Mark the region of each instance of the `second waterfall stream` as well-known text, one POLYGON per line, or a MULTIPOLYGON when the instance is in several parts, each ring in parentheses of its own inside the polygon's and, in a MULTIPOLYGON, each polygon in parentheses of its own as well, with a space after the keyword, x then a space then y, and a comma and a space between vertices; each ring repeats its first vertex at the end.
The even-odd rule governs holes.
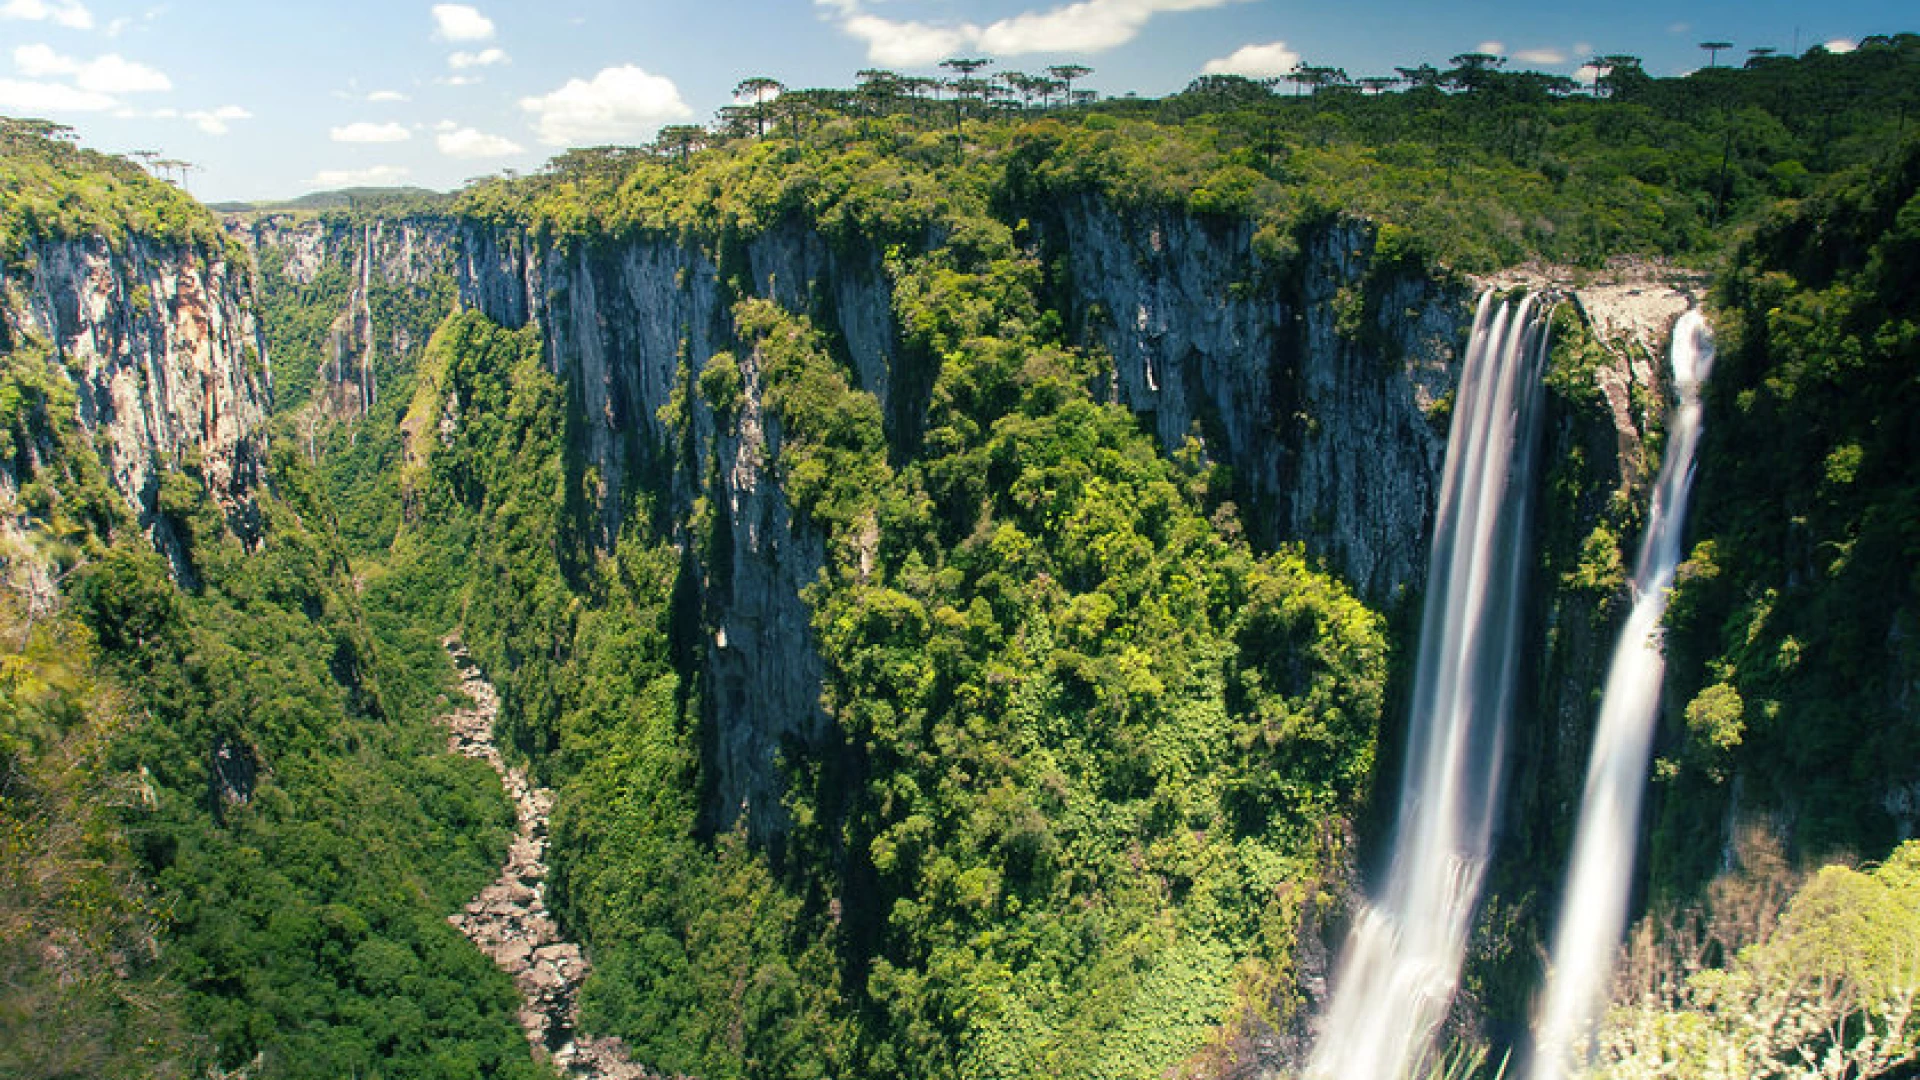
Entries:
POLYGON ((1502 752, 1518 664, 1522 584, 1526 580, 1544 365, 1548 347, 1548 309, 1534 298, 1495 304, 1490 292, 1481 298, 1458 385, 1432 541, 1392 859, 1385 888, 1355 920, 1334 979, 1334 997, 1307 1074, 1317 1080, 1402 1080, 1426 1057, 1453 994, 1491 845, 1502 752))
POLYGON ((1610 980, 1613 959, 1624 930, 1641 807, 1664 670, 1659 631, 1680 560, 1682 531, 1702 428, 1701 389, 1715 357, 1712 336, 1697 310, 1681 317, 1673 332, 1670 366, 1679 402, 1669 421, 1665 453, 1637 561, 1633 584, 1634 606, 1613 655, 1596 730, 1569 873, 1562 890, 1563 899, 1552 948, 1546 995, 1537 1026, 1529 1080, 1556 1080, 1575 1066, 1610 980))

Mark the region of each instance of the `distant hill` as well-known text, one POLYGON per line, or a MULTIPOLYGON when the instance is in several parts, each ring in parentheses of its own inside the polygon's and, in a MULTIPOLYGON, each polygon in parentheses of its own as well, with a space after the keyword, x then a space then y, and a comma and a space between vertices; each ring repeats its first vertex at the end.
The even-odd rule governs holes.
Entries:
POLYGON ((214 211, 225 213, 292 212, 306 211, 395 209, 404 204, 431 206, 447 203, 453 198, 450 194, 419 187, 354 187, 310 193, 288 200, 252 202, 233 201, 208 204, 214 211))

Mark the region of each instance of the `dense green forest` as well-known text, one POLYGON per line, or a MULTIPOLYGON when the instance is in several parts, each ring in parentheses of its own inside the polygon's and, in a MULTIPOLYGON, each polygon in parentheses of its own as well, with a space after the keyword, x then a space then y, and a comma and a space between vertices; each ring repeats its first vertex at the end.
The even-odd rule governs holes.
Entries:
MULTIPOLYGON (((0 455, 20 484, 0 619, 1 1070, 22 1075, 540 1076, 515 1023, 513 985, 444 920, 493 876, 512 816, 486 766, 444 753, 445 633, 459 629, 502 692, 508 751, 556 789, 551 904, 595 958, 582 1020, 662 1071, 708 1077, 1225 1075, 1308 1017, 1295 957, 1339 917, 1394 732, 1415 618, 1368 602, 1296 542, 1251 542, 1234 474, 1195 441, 1172 455, 1108 389, 1112 360, 1083 331, 1056 246, 1062 207, 1087 198, 1253 232, 1249 294, 1290 298, 1328 221, 1364 222, 1373 277, 1339 298, 1347 334, 1366 335, 1391 280, 1458 277, 1537 258, 1596 275, 1622 254, 1712 271, 1720 339, 1693 546, 1670 617, 1672 715, 1658 752, 1647 922, 1630 970, 1658 992, 1621 1005, 1600 1067, 1622 1077, 1725 1057, 1755 1015, 1786 1015, 1822 986, 1825 1028, 1768 1027, 1767 1061, 1884 1032, 1879 1073, 1914 1046, 1911 971, 1899 967, 1920 911, 1912 848, 1856 793, 1912 754, 1920 527, 1914 439, 1920 247, 1919 38, 1907 35, 1663 81, 1618 57, 1592 91, 1469 56, 1380 94, 1327 74, 1306 94, 1214 75, 1167 99, 1074 100, 976 80, 933 102, 897 75, 867 71, 858 90, 784 93, 642 148, 572 150, 533 176, 476 181, 451 202, 365 195, 264 211, 329 227, 423 220, 595 257, 634 240, 672 241, 715 268, 725 349, 683 361, 606 531, 605 482, 583 452, 584 391, 533 323, 513 329, 456 304, 450 271, 365 297, 379 340, 380 396, 363 416, 322 410, 335 322, 354 286, 338 261, 296 284, 271 246, 258 249, 259 313, 274 374, 271 467, 258 546, 240 542, 184 457, 162 487, 159 511, 188 545, 195 587, 179 588, 105 478, 57 356, 6 320, 0 455), (779 826, 760 835, 714 791, 719 726, 705 665, 733 533, 719 447, 755 433, 799 536, 824 554, 802 597, 822 674, 823 734, 781 744, 779 826), (925 406, 903 422, 860 385, 832 310, 782 308, 756 292, 745 246, 794 221, 880 266, 904 368, 925 379, 925 406), (1728 801, 1794 822, 1722 870, 1728 801), (71 1037, 52 1048, 30 1033, 51 1015, 71 1037), (1869 868, 1803 873, 1835 855, 1869 868)), ((8 120, 0 163, 0 251, 14 285, 38 243, 97 234, 203 253, 229 245, 214 216, 130 163, 73 147, 48 126, 8 120)), ((1576 412, 1607 346, 1566 318, 1549 385, 1576 412)), ((1596 532, 1567 589, 1617 593, 1631 537, 1596 532)))

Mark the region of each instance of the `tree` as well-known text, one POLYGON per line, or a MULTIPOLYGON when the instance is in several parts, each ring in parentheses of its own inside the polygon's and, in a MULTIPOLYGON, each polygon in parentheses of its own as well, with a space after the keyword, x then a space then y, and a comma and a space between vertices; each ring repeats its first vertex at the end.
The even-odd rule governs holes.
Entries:
POLYGON ((1412 89, 1435 89, 1441 85, 1444 77, 1442 72, 1430 64, 1423 64, 1416 68, 1396 67, 1395 69, 1401 79, 1412 89))
POLYGON ((698 125, 668 125, 661 128, 656 138, 656 145, 661 151, 674 156, 683 169, 691 152, 708 144, 708 132, 698 125))
POLYGON ((744 79, 734 87, 733 95, 736 100, 751 96, 750 114, 755 123, 755 135, 764 137, 767 113, 765 105, 770 96, 776 97, 786 89, 783 84, 771 78, 757 76, 744 79))
POLYGON ((1446 85, 1469 92, 1484 90, 1496 84, 1499 69, 1505 65, 1507 58, 1488 53, 1470 52, 1453 56, 1449 61, 1454 67, 1443 75, 1446 85))
POLYGON ((1073 99, 1073 82, 1092 73, 1093 69, 1080 65, 1068 64, 1051 66, 1046 69, 1048 74, 1063 85, 1063 98, 1070 103, 1073 99))
POLYGON ((1732 48, 1732 43, 1723 41, 1704 41, 1697 44, 1699 48, 1709 52, 1709 69, 1716 67, 1717 52, 1732 48))
POLYGON ((903 80, 897 73, 883 69, 863 69, 855 74, 859 83, 856 94, 871 115, 878 116, 886 112, 889 105, 903 94, 904 88, 903 80))
POLYGON ((970 97, 983 95, 988 82, 974 77, 975 73, 992 64, 993 60, 982 58, 963 58, 955 57, 941 61, 939 66, 955 73, 956 77, 950 83, 955 93, 955 127, 959 129, 964 113, 964 103, 970 97))
POLYGON ((1593 58, 1588 65, 1596 71, 1595 87, 1596 92, 1612 98, 1628 100, 1653 81, 1645 72, 1640 57, 1624 54, 1611 54, 1593 58))

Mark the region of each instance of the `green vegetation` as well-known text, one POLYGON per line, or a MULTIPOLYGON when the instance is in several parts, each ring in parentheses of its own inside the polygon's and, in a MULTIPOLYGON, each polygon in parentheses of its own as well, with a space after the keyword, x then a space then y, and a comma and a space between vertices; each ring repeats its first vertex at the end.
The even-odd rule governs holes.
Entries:
POLYGON ((225 252, 226 238, 215 217, 182 190, 150 176, 140 166, 124 158, 77 147, 70 142, 71 130, 48 122, 0 117, 0 267, 11 273, 25 255, 30 242, 100 237, 118 250, 134 235, 161 246, 195 247, 208 252, 225 252))
MULTIPOLYGON (((0 1071, 19 1076, 196 1076, 244 1067, 257 1077, 538 1077, 514 1018, 518 1000, 510 981, 444 920, 494 876, 512 814, 487 767, 446 753, 443 735, 426 722, 451 674, 434 635, 363 609, 323 479, 286 444, 273 455, 273 490, 255 492, 264 538, 247 550, 207 494, 197 454, 186 454, 161 477, 157 511, 193 572, 194 588, 180 589, 109 483, 76 406, 74 382, 39 341, 9 339, 0 360, 0 461, 19 493, 3 510, 29 537, 0 554, 0 782, 0 968, 0 1071)), ((110 221, 133 237, 150 224, 77 152, 61 159, 73 175, 30 174, 22 206, 53 197, 77 231, 110 221)), ((152 194, 158 182, 139 180, 128 189, 152 194)))
POLYGON ((1712 906, 1693 920, 1694 931, 1677 921, 1660 944, 1644 933, 1638 936, 1629 975, 1639 995, 1613 1008, 1599 1036, 1597 1060, 1590 1076, 1623 1079, 1678 1075, 1728 1075, 1783 1078, 1908 1076, 1920 1050, 1920 842, 1907 842, 1879 866, 1865 871, 1841 865, 1825 866, 1786 897, 1774 855, 1772 880, 1757 870, 1751 850, 1740 873, 1718 883, 1712 906), (1717 955, 1725 963, 1701 964, 1717 955))
MULTIPOLYGON (((493 875, 511 817, 485 766, 447 755, 431 717, 448 682, 438 637, 458 628, 503 693, 502 743, 554 788, 552 906, 595 957, 583 1017, 660 1069, 709 1077, 1109 1077, 1223 1070, 1229 1044, 1297 1021, 1296 937, 1328 916, 1376 775, 1396 652, 1389 624, 1296 547, 1250 547, 1227 475, 1195 443, 1170 457, 1106 391, 1108 360, 1070 332, 1071 297, 1047 234, 1073 199, 1189 215, 1254 238, 1249 292, 1279 294, 1330 221, 1364 218, 1375 270, 1334 300, 1341 335, 1366 336, 1395 276, 1635 253, 1708 264, 1741 238, 1717 297, 1724 319, 1695 547, 1672 611, 1677 723, 1667 742, 1654 879, 1662 898, 1703 890, 1731 777, 1750 803, 1793 813, 1802 850, 1891 848, 1892 820, 1857 803, 1920 736, 1900 701, 1916 677, 1914 356, 1920 150, 1889 159, 1920 38, 1661 81, 1614 57, 1595 97, 1480 57, 1410 73, 1404 94, 1358 94, 1332 69, 1302 68, 1303 96, 1213 76, 1164 101, 1087 101, 1070 66, 996 83, 957 59, 954 97, 932 104, 901 76, 863 72, 861 90, 785 92, 756 79, 721 129, 669 128, 654 148, 573 150, 536 176, 475 183, 453 205, 357 196, 322 229, 429 209, 591 257, 625 240, 671 238, 719 272, 714 351, 684 350, 658 447, 623 433, 627 485, 617 506, 585 447, 581 389, 550 370, 538 327, 507 329, 452 305, 448 278, 369 290, 381 395, 365 415, 330 417, 326 365, 356 284, 337 260, 300 285, 268 248, 261 310, 278 392, 263 542, 243 551, 184 459, 163 481, 160 505, 198 579, 184 592, 135 531, 76 421, 73 388, 39 342, 9 340, 0 373, 0 458, 70 607, 55 615, 23 584, 1 600, 0 763, 0 1046, 47 1008, 78 1018, 72 1059, 97 1072, 195 1075, 257 1063, 257 1076, 534 1077, 508 981, 443 920, 493 875), (772 431, 764 473, 825 562, 802 596, 822 671, 825 730, 781 745, 779 827, 759 836, 717 796, 720 725, 705 667, 733 527, 712 432, 745 440, 772 431), (920 379, 906 432, 855 379, 829 305, 791 312, 752 294, 745 245, 794 220, 880 265, 898 330, 899 386, 920 379), (49 962, 42 941, 86 944, 49 962)), ((1672 1061, 1718 1053, 1754 1010, 1801 1008, 1801 987, 1852 987, 1824 1034, 1796 1033, 1794 1047, 1911 1047, 1897 942, 1912 940, 1914 848, 1874 872, 1823 872, 1772 930, 1720 950, 1626 1028, 1695 1009, 1672 1061)), ((35 239, 98 235, 208 248, 224 242, 203 210, 135 168, 9 120, 0 165, 0 252, 13 268, 35 239)), ((1569 526, 1545 540, 1549 578, 1604 619, 1636 513, 1568 459, 1547 480, 1569 526)), ((1591 420, 1601 344, 1563 324, 1549 380, 1569 412, 1591 420)), ((63 1060, 0 1058, 25 1075, 60 1075, 63 1060)), ((1464 1075, 1486 1059, 1468 1050, 1440 1067, 1464 1075)))
POLYGON ((1912 148, 1889 167, 1848 173, 1815 196, 1761 226, 1743 247, 1719 288, 1721 353, 1707 391, 1707 430, 1696 520, 1699 538, 1682 570, 1672 613, 1676 682, 1688 721, 1670 753, 1678 770, 1656 856, 1656 880, 1681 887, 1709 870, 1693 807, 1738 775, 1750 805, 1789 808, 1797 819, 1796 850, 1815 856, 1838 850, 1883 852, 1896 838, 1891 808, 1863 802, 1862 796, 1916 781, 1907 749, 1920 743, 1920 721, 1907 697, 1920 665, 1913 629, 1920 614, 1920 432, 1911 421, 1920 409, 1920 307, 1911 284, 1920 266, 1920 148, 1912 148))

